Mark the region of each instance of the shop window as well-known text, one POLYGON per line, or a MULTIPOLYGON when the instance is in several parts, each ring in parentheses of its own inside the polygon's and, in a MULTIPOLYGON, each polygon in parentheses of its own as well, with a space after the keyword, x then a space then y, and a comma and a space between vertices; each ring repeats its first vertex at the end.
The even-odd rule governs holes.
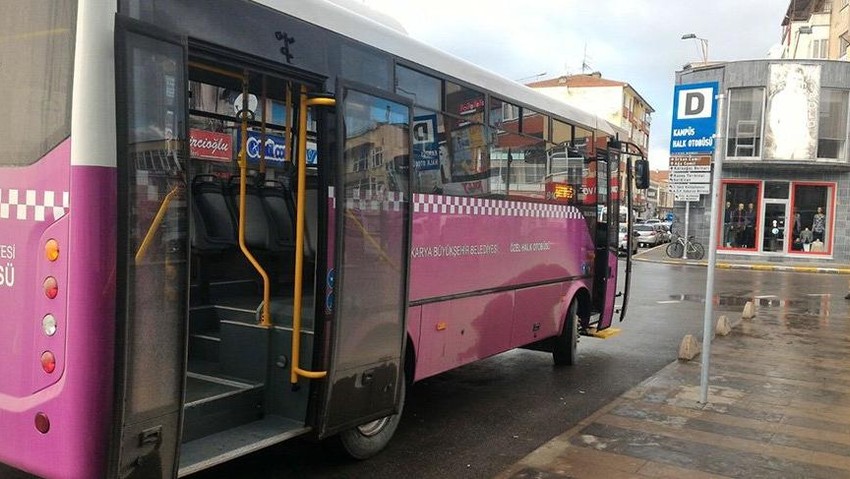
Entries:
POLYGON ((808 253, 829 253, 832 235, 830 229, 832 224, 833 208, 831 204, 833 185, 813 184, 794 184, 793 189, 793 203, 792 207, 793 213, 792 223, 793 241, 791 248, 793 252, 808 253))
POLYGON ((732 157, 760 157, 761 147, 762 115, 763 97, 763 88, 739 88, 729 90, 729 108, 727 156, 732 157))
POLYGON ((396 93, 402 96, 412 99, 415 107, 439 111, 441 108, 441 80, 405 67, 396 64, 396 93))
POLYGON ((756 250, 756 235, 759 225, 759 183, 726 182, 723 186, 724 207, 722 237, 719 247, 733 249, 756 250))
POLYGON ((846 159, 845 148, 847 134, 848 96, 848 90, 826 89, 821 90, 820 100, 817 157, 829 159, 846 159))

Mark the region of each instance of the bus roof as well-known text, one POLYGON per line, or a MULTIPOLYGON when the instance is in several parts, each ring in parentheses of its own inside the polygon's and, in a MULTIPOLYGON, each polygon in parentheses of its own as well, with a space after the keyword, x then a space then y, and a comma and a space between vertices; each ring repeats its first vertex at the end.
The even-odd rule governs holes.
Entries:
POLYGON ((302 0, 295 2, 284 0, 252 0, 255 2, 340 34, 434 70, 449 75, 472 85, 481 87, 507 100, 517 101, 534 108, 563 118, 578 126, 602 131, 610 135, 616 134, 616 129, 606 120, 586 111, 554 99, 521 84, 486 70, 476 65, 413 39, 399 29, 398 23, 377 12, 368 12, 361 8, 346 8, 341 0, 339 5, 327 0, 302 0))

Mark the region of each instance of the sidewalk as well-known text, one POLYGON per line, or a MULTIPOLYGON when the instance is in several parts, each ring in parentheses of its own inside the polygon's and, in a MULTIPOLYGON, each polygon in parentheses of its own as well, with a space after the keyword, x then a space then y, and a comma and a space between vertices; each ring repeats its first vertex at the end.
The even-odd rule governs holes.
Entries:
POLYGON ((779 310, 768 307, 758 308, 756 318, 741 321, 729 336, 715 338, 712 344, 709 404, 699 404, 700 358, 673 363, 498 475, 498 479, 619 478, 715 478, 722 477, 757 478, 850 478, 850 323, 847 304, 840 298, 833 298, 830 307, 816 313, 802 309, 779 310))
MULTIPOLYGON (((725 254, 722 259, 717 260, 716 267, 722 269, 747 269, 754 270, 817 273, 850 274, 850 264, 839 264, 835 261, 830 259, 815 259, 803 262, 799 261, 793 261, 787 258, 779 256, 774 258, 768 257, 745 255, 736 256, 725 254)), ((666 253, 666 243, 640 252, 632 258, 636 261, 658 262, 672 264, 681 264, 707 266, 708 251, 702 260, 686 260, 669 258, 666 253)))

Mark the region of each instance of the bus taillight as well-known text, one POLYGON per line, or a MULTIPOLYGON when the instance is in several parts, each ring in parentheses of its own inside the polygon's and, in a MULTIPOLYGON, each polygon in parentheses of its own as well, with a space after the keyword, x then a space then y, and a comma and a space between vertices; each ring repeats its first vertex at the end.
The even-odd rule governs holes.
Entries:
POLYGON ((43 285, 46 296, 50 299, 54 299, 58 293, 58 282, 55 277, 50 276, 45 279, 43 285))
POLYGON ((45 255, 48 260, 52 262, 56 261, 59 256, 59 246, 58 242, 54 239, 49 239, 45 244, 45 255))
POLYGON ((50 427, 50 423, 49 419, 45 413, 40 412, 35 415, 35 426, 37 430, 43 434, 45 434, 49 431, 50 427))
POLYGON ((46 373, 50 374, 54 372, 56 367, 56 360, 54 354, 50 351, 44 351, 41 356, 41 364, 43 369, 46 373))

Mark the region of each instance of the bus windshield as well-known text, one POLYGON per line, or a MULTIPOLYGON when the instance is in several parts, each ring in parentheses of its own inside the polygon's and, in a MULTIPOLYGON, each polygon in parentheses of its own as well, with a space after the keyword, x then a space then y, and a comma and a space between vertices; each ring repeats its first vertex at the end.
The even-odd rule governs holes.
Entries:
POLYGON ((0 86, 3 92, 3 113, 0 117, 0 166, 27 165, 36 161, 70 134, 70 107, 76 15, 76 0, 60 0, 49 2, 32 2, 28 0, 8 0, 3 2, 4 15, 0 16, 0 86))

